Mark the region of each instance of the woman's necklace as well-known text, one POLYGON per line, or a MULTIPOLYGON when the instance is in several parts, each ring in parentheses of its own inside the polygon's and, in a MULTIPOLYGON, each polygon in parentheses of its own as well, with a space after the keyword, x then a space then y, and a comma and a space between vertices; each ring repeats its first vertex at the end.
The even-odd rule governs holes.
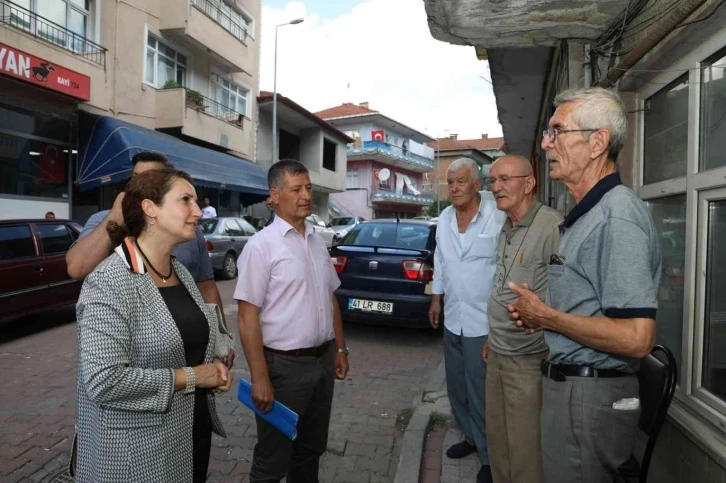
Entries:
POLYGON ((171 255, 170 258, 170 271, 168 275, 162 275, 151 263, 148 258, 143 251, 137 241, 135 243, 141 254, 148 265, 154 272, 161 279, 163 283, 166 283, 168 279, 172 277, 173 271, 173 265, 171 262, 171 255))

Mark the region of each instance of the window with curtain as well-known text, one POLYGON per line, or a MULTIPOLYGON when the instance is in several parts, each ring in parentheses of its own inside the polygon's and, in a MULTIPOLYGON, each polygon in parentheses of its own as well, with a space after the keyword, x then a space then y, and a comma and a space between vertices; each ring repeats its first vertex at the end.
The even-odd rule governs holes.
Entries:
POLYGON ((249 117, 248 107, 249 101, 249 90, 223 77, 216 74, 211 74, 211 81, 213 93, 212 94, 213 99, 227 110, 231 110, 249 117))
POLYGON ((186 74, 187 70, 187 57, 162 42, 151 35, 147 37, 145 81, 157 88, 162 88, 169 80, 174 81, 182 86, 186 86, 187 82, 186 74))
POLYGON ((726 166, 726 48, 702 63, 701 73, 702 75, 700 116, 701 120, 700 145, 701 145, 699 167, 701 171, 726 166))

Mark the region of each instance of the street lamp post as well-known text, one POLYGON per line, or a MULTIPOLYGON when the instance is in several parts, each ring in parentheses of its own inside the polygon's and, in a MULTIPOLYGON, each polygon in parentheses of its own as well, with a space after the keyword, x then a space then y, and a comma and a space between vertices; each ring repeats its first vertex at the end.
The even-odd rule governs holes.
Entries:
POLYGON ((277 77, 277 57, 278 31, 279 27, 298 24, 303 22, 304 18, 298 18, 286 23, 281 24, 276 26, 275 36, 274 59, 274 77, 273 82, 274 86, 273 91, 273 115, 272 138, 272 165, 276 162, 278 157, 277 134, 277 89, 276 85, 277 77))
MULTIPOLYGON (((437 141, 436 164, 436 177, 435 175, 436 183, 436 188, 437 210, 437 216, 441 215, 440 214, 440 136, 437 136, 437 141)), ((450 130, 444 130, 444 135, 450 130)))

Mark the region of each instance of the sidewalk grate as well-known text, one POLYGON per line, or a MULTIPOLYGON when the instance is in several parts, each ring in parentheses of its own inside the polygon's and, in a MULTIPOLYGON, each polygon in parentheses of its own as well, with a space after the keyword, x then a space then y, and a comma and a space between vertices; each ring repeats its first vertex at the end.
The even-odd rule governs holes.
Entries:
POLYGON ((74 483, 74 478, 68 474, 67 468, 62 468, 57 471, 46 478, 42 483, 74 483))

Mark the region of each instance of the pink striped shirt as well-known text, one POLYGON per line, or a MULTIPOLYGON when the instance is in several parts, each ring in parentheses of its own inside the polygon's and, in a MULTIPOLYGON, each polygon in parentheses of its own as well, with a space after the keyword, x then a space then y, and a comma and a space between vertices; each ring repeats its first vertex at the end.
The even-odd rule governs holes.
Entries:
POLYGON ((334 339, 332 298, 334 290, 341 285, 324 242, 309 223, 305 222, 306 233, 304 237, 277 215, 272 224, 256 234, 246 244, 238 261, 238 277, 234 298, 239 301, 245 301, 261 308, 260 321, 264 346, 279 350, 289 350, 321 346, 324 342, 334 339))

